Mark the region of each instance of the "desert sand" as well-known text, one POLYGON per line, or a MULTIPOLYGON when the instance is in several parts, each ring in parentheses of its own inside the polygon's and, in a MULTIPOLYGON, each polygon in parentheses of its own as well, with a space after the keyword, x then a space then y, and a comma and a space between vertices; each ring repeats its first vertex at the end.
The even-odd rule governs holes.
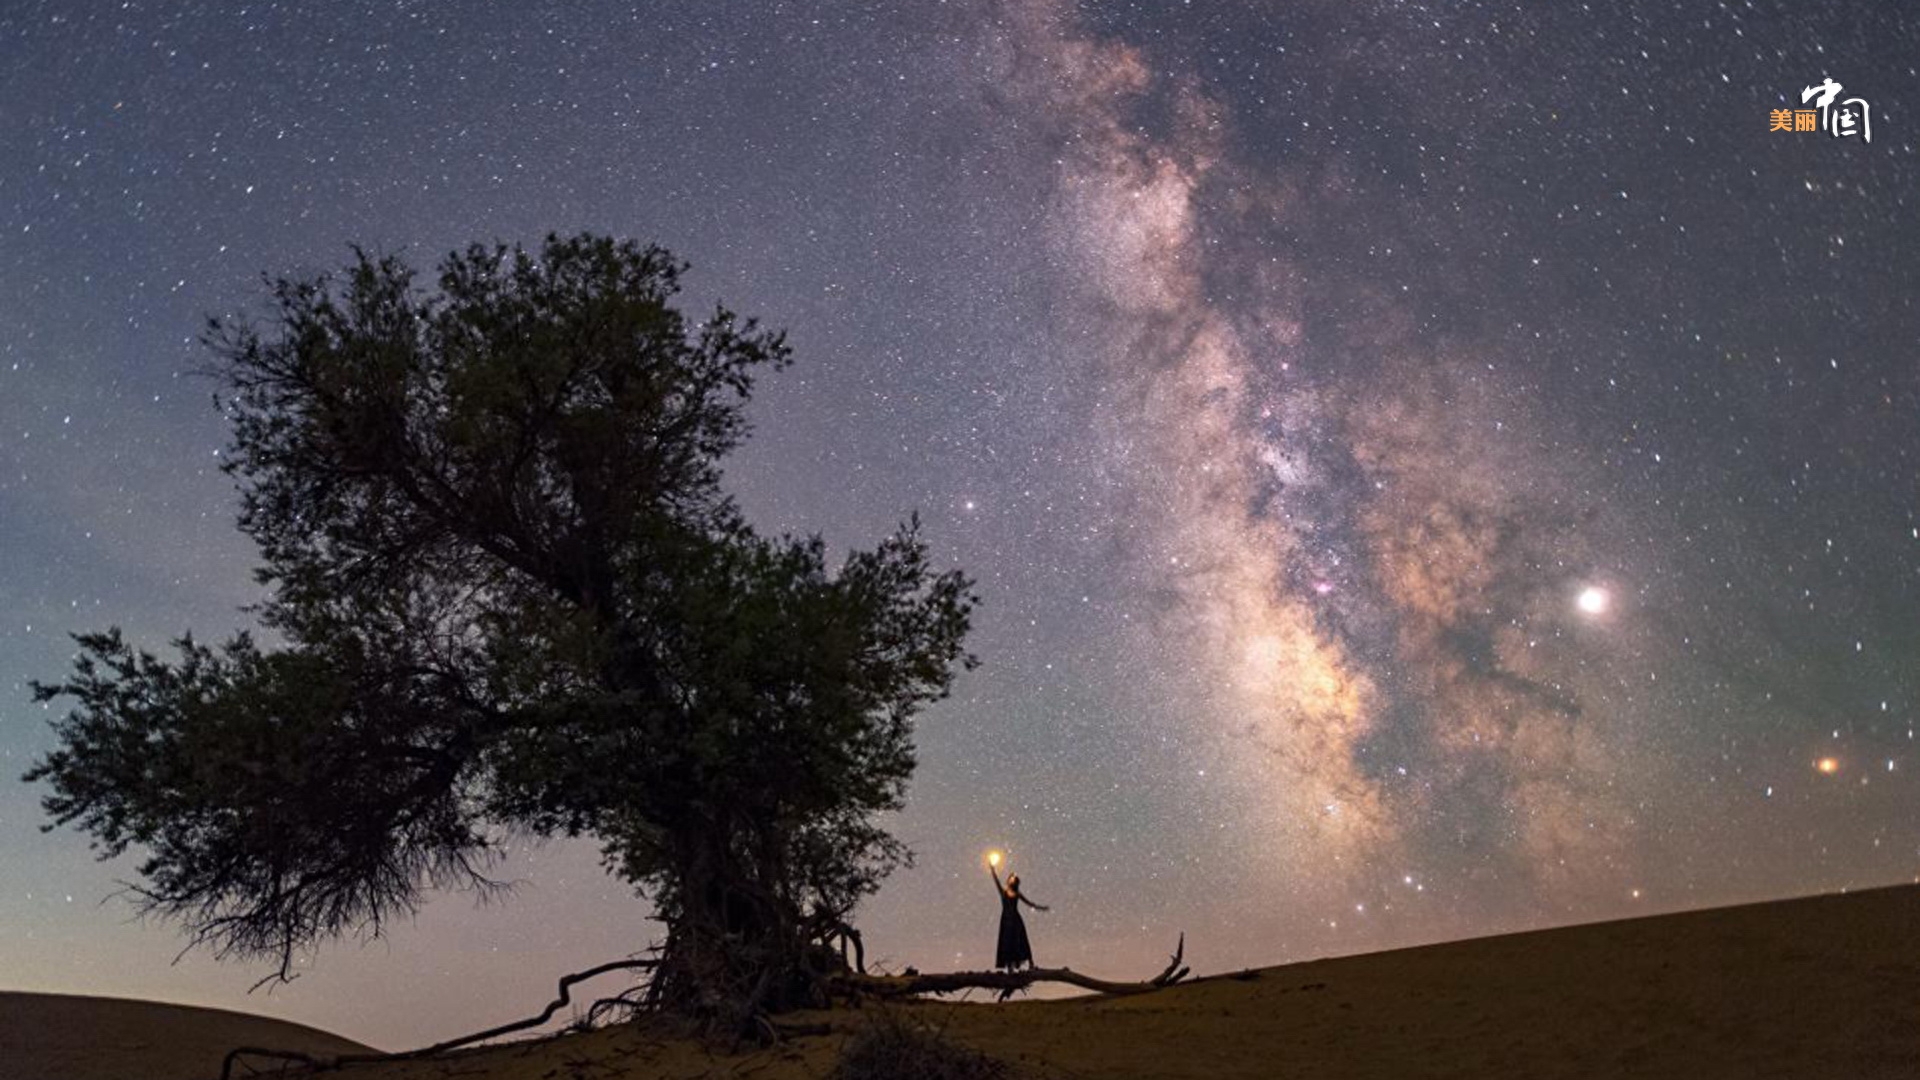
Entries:
MULTIPOLYGON (((1219 975, 1139 997, 1015 1002, 1007 1005, 931 1002, 897 1006, 916 1021, 941 1027, 950 1038, 1009 1061, 1030 1077, 1674 1077, 1915 1077, 1920 1067, 1920 887, 1904 887, 1578 926, 1219 975)), ((440 1060, 355 1066, 328 1075, 368 1080, 457 1077, 502 1080, 735 1077, 781 1080, 828 1076, 844 1035, 878 1011, 871 1007, 798 1017, 833 1023, 836 1032, 738 1056, 713 1053, 687 1042, 626 1027, 477 1050, 440 1060)), ((67 1072, 40 1074, 86 1080, 136 1073, 69 1066, 67 1072)), ((1189 942, 1189 957, 1204 962, 1205 942, 1189 942)), ((223 1024, 247 1019, 191 1009, 223 1024)), ((131 1039, 115 1036, 110 1049, 125 1056, 131 1039)), ((18 1039, 16 1018, 7 1015, 5 1039, 18 1039)), ((247 1031, 246 1041, 273 1041, 263 1032, 247 1031)))
POLYGON ((197 1080, 217 1076, 226 1051, 239 1044, 286 1047, 320 1055, 366 1052, 364 1045, 308 1027, 271 1018, 221 1010, 116 998, 0 991, 0 1080, 197 1080))

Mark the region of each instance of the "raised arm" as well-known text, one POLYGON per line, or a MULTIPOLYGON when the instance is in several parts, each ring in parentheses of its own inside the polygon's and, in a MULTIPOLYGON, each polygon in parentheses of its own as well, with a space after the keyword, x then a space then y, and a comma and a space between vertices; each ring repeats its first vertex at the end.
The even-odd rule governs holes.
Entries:
POLYGON ((998 876, 997 868, 990 863, 989 868, 996 886, 996 892, 1003 896, 1006 894, 1005 888, 998 876))

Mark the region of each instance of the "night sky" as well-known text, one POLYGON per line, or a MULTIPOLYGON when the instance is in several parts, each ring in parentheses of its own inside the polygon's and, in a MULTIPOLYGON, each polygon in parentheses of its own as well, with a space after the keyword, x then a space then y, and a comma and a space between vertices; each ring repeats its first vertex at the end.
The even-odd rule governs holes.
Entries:
POLYGON ((1920 875, 1920 188, 1920 19, 1898 4, 946 3, 372 4, 12 3, 0 9, 0 918, 0 987, 152 997, 266 1011, 395 1048, 537 1012, 559 975, 645 946, 644 909, 582 843, 515 851, 506 871, 526 883, 504 907, 444 896, 381 943, 327 946, 292 986, 246 995, 263 970, 216 964, 110 895, 135 860, 96 864, 81 833, 41 833, 40 790, 17 780, 53 738, 25 683, 66 673, 75 632, 114 625, 162 656, 179 633, 224 638, 259 596, 219 455, 228 438, 197 339, 207 314, 264 311, 261 275, 337 269, 355 242, 429 266, 451 247, 590 229, 664 244, 689 260, 688 309, 721 302, 790 331, 796 365, 764 380, 727 482, 757 524, 865 547, 915 509, 940 560, 979 577, 978 669, 922 719, 910 809, 891 824, 919 855, 862 913, 871 956, 895 968, 988 967, 998 912, 980 853, 1001 845, 1047 912, 1028 917, 1038 960, 1121 978, 1156 972, 1180 930, 1200 973, 1525 928, 1913 880, 1920 875), (1867 104, 1865 137, 1769 128, 1827 78, 1867 104))

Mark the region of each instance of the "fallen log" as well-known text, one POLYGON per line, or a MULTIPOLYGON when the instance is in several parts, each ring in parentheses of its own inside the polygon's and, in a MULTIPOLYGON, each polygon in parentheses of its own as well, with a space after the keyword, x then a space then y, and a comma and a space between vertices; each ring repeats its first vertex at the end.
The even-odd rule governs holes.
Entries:
POLYGON ((851 996, 893 998, 927 994, 942 994, 968 989, 999 990, 1005 995, 1045 982, 1069 984, 1106 995, 1128 995, 1152 992, 1177 983, 1191 972, 1183 962, 1184 938, 1183 932, 1167 967, 1152 979, 1136 982, 1116 982, 1092 977, 1065 967, 964 972, 922 973, 894 976, 847 974, 834 979, 836 987, 851 996))

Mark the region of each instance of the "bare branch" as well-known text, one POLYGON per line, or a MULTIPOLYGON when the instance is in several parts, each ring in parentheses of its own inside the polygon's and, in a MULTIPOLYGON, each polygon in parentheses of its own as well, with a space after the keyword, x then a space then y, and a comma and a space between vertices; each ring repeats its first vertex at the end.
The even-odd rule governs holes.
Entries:
POLYGON ((999 990, 1006 994, 1027 989, 1037 983, 1048 982, 1069 984, 1107 995, 1131 995, 1159 990, 1183 980, 1191 971, 1183 962, 1184 937, 1183 933, 1166 969, 1151 979, 1139 982, 1116 982, 1095 978, 1066 968, 1030 969, 1007 971, 958 972, 886 976, 845 974, 835 980, 836 987, 855 996, 865 994, 885 998, 947 993, 974 988, 999 990))
POLYGON ((562 977, 559 981, 556 998, 538 1015, 418 1049, 394 1053, 349 1054, 320 1058, 300 1052, 241 1046, 229 1052, 223 1062, 221 1080, 233 1080, 233 1070, 244 1057, 268 1058, 309 1065, 317 1069, 338 1067, 351 1064, 403 1060, 428 1057, 540 1026, 548 1022, 554 1014, 571 1003, 571 989, 576 984, 614 971, 651 969, 658 965, 658 960, 630 958, 606 963, 562 977))

